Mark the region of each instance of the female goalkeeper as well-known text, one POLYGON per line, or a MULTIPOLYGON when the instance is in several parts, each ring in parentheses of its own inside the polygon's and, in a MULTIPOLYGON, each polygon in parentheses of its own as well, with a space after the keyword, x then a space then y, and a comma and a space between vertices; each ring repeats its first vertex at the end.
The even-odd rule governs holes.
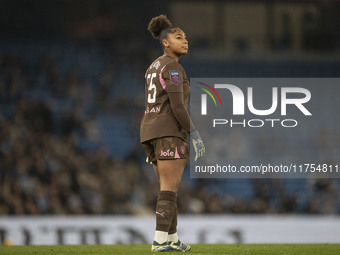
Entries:
POLYGON ((148 68, 145 75, 145 112, 141 122, 140 133, 142 145, 147 155, 147 162, 152 163, 155 172, 160 184, 160 188, 156 208, 156 228, 154 241, 151 249, 152 252, 171 251, 186 251, 190 250, 190 246, 183 243, 178 239, 177 228, 177 196, 178 188, 185 166, 186 160, 189 155, 189 151, 187 139, 189 133, 192 140, 196 155, 195 160, 202 159, 205 153, 205 148, 198 132, 192 122, 187 110, 187 106, 190 89, 187 77, 183 68, 178 62, 180 57, 188 53, 188 42, 184 33, 179 27, 173 27, 165 15, 161 15, 152 19, 147 27, 155 39, 159 39, 164 52, 164 54, 156 59, 148 68))

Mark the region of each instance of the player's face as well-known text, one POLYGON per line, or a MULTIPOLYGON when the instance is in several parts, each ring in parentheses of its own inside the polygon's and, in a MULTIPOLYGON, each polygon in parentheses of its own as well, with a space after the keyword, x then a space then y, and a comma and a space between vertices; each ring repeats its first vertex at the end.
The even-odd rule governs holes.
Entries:
POLYGON ((184 55, 188 53, 188 48, 189 50, 188 43, 185 33, 180 29, 179 28, 175 28, 174 31, 174 33, 169 33, 166 40, 167 42, 167 48, 173 53, 178 56, 184 55))

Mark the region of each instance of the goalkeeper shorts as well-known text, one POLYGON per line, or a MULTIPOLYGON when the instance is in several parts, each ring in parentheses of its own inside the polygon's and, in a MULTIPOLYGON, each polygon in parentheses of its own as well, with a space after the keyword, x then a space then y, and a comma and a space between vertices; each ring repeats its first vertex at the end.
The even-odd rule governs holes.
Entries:
POLYGON ((157 138, 143 142, 142 145, 147 155, 147 162, 151 163, 157 160, 162 160, 183 159, 187 159, 189 156, 189 152, 188 143, 177 137, 160 137, 162 138, 157 138))

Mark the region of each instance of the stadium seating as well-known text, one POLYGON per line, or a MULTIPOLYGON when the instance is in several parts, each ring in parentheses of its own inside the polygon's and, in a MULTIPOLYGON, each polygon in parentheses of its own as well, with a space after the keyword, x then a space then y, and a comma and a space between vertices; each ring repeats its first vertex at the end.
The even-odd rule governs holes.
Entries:
MULTIPOLYGON (((85 157, 89 153, 97 153, 99 148, 104 147, 108 153, 108 157, 123 160, 132 156, 139 145, 139 121, 144 105, 144 70, 147 64, 133 68, 114 56, 110 56, 97 46, 80 46, 65 40, 35 40, 23 42, 19 39, 13 38, 0 41, 1 57, 0 82, 3 86, 1 94, 1 117, 13 125, 18 105, 24 100, 41 102, 51 110, 53 129, 47 134, 64 139, 70 135, 74 139, 77 153, 85 157), (107 67, 116 68, 112 72, 108 84, 106 101, 103 106, 99 93, 104 72, 107 67), (18 91, 10 95, 8 89, 18 77, 18 91)), ((245 209, 236 209, 229 205, 221 203, 221 212, 265 213, 282 212, 297 213, 340 213, 339 198, 335 195, 339 190, 340 180, 327 181, 322 184, 302 179, 265 180, 235 179, 207 180, 203 182, 196 180, 190 180, 187 172, 183 177, 191 186, 187 188, 192 198, 201 199, 209 209, 210 197, 217 196, 229 202, 230 197, 243 203, 245 209), (330 194, 332 207, 327 211, 313 205, 314 202, 322 205, 325 194, 330 194), (194 190, 202 183, 208 194, 203 197, 196 197, 194 190)), ((186 66, 188 77, 200 77, 208 75, 211 77, 337 77, 340 69, 340 62, 332 60, 276 60, 222 59, 201 58, 197 60, 194 56, 183 59, 182 64, 186 66)), ((5 167, 3 154, 7 145, 1 144, 1 166, 0 174, 7 175, 8 171, 5 167)), ((140 172, 145 168, 144 154, 135 156, 140 172)), ((311 148, 286 140, 293 146, 299 147, 306 153, 312 153, 311 148)), ((153 181, 144 176, 145 182, 140 185, 148 186, 153 181)), ((110 201, 118 201, 117 204, 127 202, 119 200, 118 195, 112 197, 110 201)), ((75 192, 80 190, 76 180, 71 188, 75 192)), ((266 159, 266 153, 256 155, 259 161, 266 159)), ((85 209, 79 213, 98 213, 96 210, 85 209)), ((104 209, 100 213, 109 213, 116 210, 104 209)), ((334 155, 340 147, 332 148, 334 155)), ((20 186, 20 179, 12 181, 20 186)), ((250 141, 252 147, 257 140, 254 139, 250 141)), ((124 213, 132 213, 127 209, 122 209, 124 213)), ((13 209, 8 212, 14 214, 18 211, 13 209)), ((43 210, 35 213, 52 213, 43 210)), ((75 178, 68 171, 69 178, 75 178)), ((144 200, 145 206, 151 206, 144 200)), ((72 213, 77 211, 63 210, 72 213)), ((183 209, 184 213, 191 211, 183 209)), ((18 174, 19 168, 14 173, 18 174)))

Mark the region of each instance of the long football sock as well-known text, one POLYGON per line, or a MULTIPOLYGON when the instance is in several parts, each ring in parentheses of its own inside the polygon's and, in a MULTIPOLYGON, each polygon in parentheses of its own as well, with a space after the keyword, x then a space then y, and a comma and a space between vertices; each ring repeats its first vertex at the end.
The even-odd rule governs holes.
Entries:
POLYGON ((177 208, 177 204, 176 202, 176 207, 172 222, 172 223, 169 230, 168 235, 168 241, 175 242, 175 243, 178 242, 177 225, 177 214, 178 210, 177 208))
POLYGON ((171 191, 160 191, 158 197, 156 209, 156 226, 155 239, 154 239, 157 243, 161 244, 167 241, 168 233, 171 226, 174 215, 176 208, 176 204, 177 198, 176 193, 175 193, 171 191))
POLYGON ((178 236, 177 231, 176 233, 170 234, 168 236, 168 241, 172 242, 177 243, 179 239, 178 236))
POLYGON ((154 240, 159 244, 162 244, 168 240, 168 233, 163 231, 157 231, 156 229, 155 234, 154 240))

